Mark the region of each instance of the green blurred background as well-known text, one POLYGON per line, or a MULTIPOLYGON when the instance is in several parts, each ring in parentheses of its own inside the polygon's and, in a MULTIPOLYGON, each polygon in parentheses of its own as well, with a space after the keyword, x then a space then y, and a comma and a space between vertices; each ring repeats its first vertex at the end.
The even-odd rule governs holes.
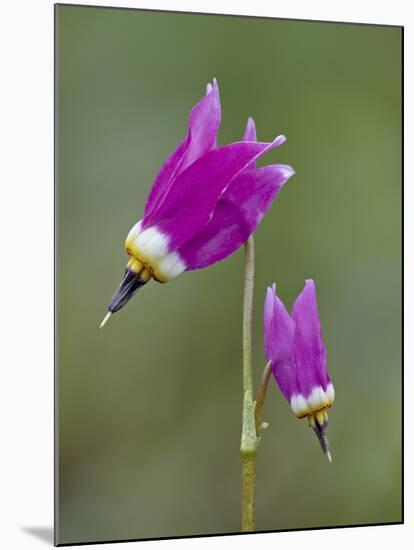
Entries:
POLYGON ((262 309, 266 286, 277 280, 280 298, 290 307, 307 277, 315 278, 329 364, 338 399, 330 413, 330 438, 334 461, 330 466, 305 420, 297 421, 272 379, 263 418, 271 423, 261 442, 258 461, 258 531, 401 521, 401 32, 400 28, 59 6, 57 10, 57 327, 59 496, 58 539, 60 543, 234 532, 240 529, 241 335, 243 251, 208 269, 187 273, 165 286, 151 281, 101 332, 98 327, 127 260, 122 246, 129 228, 140 218, 154 176, 167 155, 186 134, 188 112, 204 93, 205 83, 216 76, 220 85, 223 113, 220 144, 241 138, 248 115, 255 117, 260 140, 270 140, 280 132, 289 136, 286 144, 267 155, 265 162, 291 163, 297 173, 283 189, 256 233, 255 382, 260 381, 264 360, 262 341, 262 309))

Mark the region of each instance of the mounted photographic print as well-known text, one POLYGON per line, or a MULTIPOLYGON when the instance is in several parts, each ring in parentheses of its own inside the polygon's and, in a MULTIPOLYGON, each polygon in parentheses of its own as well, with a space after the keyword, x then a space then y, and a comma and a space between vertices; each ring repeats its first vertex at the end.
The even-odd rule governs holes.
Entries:
POLYGON ((402 523, 402 64, 402 27, 398 27, 67 5, 55 7, 56 147, 56 411, 55 540, 57 545, 402 523))

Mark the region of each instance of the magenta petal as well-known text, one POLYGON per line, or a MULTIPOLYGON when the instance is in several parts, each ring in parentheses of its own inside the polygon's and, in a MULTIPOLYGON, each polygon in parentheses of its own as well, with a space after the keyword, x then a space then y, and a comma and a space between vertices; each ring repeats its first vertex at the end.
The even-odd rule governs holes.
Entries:
POLYGON ((175 176, 179 171, 184 155, 188 147, 189 140, 189 136, 188 134, 181 144, 170 155, 166 160, 159 171, 152 187, 145 206, 144 215, 146 217, 150 216, 157 208, 159 206, 166 195, 175 176))
POLYGON ((301 392, 306 398, 311 393, 313 388, 321 386, 325 391, 330 381, 327 369, 327 362, 325 349, 322 337, 316 297, 316 288, 313 280, 310 279, 305 281, 305 286, 303 290, 296 300, 292 310, 292 318, 296 325, 295 334, 294 359, 301 392))
POLYGON ((285 141, 285 136, 280 136, 271 143, 249 142, 239 142, 211 150, 190 166, 176 178, 170 187, 170 191, 162 203, 154 213, 144 219, 142 227, 156 226, 158 230, 168 238, 169 250, 176 250, 198 233, 206 224, 211 216, 219 198, 234 177, 265 153, 285 141))
POLYGON ((189 133, 190 141, 181 166, 180 171, 182 171, 211 149, 216 147, 217 135, 221 121, 221 108, 218 84, 215 78, 212 86, 207 86, 207 94, 192 110, 189 117, 189 133))
POLYGON ((245 141, 257 141, 257 137, 255 123, 253 118, 249 116, 243 139, 245 141))
POLYGON ((290 401, 291 396, 297 392, 295 373, 293 362, 293 345, 294 341, 295 325, 285 307, 281 301, 276 295, 276 284, 268 288, 266 294, 264 312, 264 344, 266 357, 272 364, 272 372, 285 398, 290 401))
POLYGON ((271 165, 258 169, 244 170, 233 179, 218 201, 211 219, 204 228, 193 238, 179 249, 179 254, 190 270, 202 268, 221 260, 238 249, 256 229, 262 218, 269 208, 280 189, 294 172, 290 166, 282 165, 271 165))
POLYGON ((208 84, 206 94, 193 108, 189 116, 189 129, 186 137, 173 153, 171 153, 161 168, 154 182, 145 207, 144 217, 146 218, 154 213, 166 197, 175 178, 187 167, 211 149, 216 147, 217 135, 220 126, 221 118, 221 109, 219 91, 217 82, 214 78, 213 85, 208 84))

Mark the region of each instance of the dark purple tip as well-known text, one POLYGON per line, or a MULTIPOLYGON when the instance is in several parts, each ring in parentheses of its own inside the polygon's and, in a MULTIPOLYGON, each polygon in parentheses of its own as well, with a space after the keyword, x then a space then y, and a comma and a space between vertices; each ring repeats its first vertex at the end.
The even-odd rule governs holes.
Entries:
POLYGON ((323 452, 330 457, 330 448, 327 433, 327 428, 328 424, 326 420, 324 420, 321 425, 315 417, 315 423, 312 427, 316 435, 321 446, 323 452))
POLYGON ((147 281, 142 280, 140 274, 133 271, 127 268, 125 271, 124 277, 118 289, 113 296, 108 306, 108 310, 112 313, 114 313, 118 311, 126 305, 126 304, 147 281))

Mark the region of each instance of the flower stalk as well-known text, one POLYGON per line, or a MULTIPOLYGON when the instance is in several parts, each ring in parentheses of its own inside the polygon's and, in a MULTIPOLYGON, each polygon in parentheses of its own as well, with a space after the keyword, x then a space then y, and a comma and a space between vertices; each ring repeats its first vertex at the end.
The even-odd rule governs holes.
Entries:
POLYGON ((254 408, 255 422, 256 433, 259 438, 262 427, 261 422, 261 415, 263 408, 268 384, 272 371, 272 364, 270 360, 266 365, 263 373, 254 408))
POLYGON ((252 235, 245 243, 245 273, 243 307, 243 330, 242 334, 243 344, 243 405, 241 446, 240 450, 242 467, 242 532, 253 532, 256 527, 256 512, 255 508, 256 492, 256 460, 258 440, 256 430, 253 394, 252 359, 252 327, 254 280, 254 243, 252 235))

